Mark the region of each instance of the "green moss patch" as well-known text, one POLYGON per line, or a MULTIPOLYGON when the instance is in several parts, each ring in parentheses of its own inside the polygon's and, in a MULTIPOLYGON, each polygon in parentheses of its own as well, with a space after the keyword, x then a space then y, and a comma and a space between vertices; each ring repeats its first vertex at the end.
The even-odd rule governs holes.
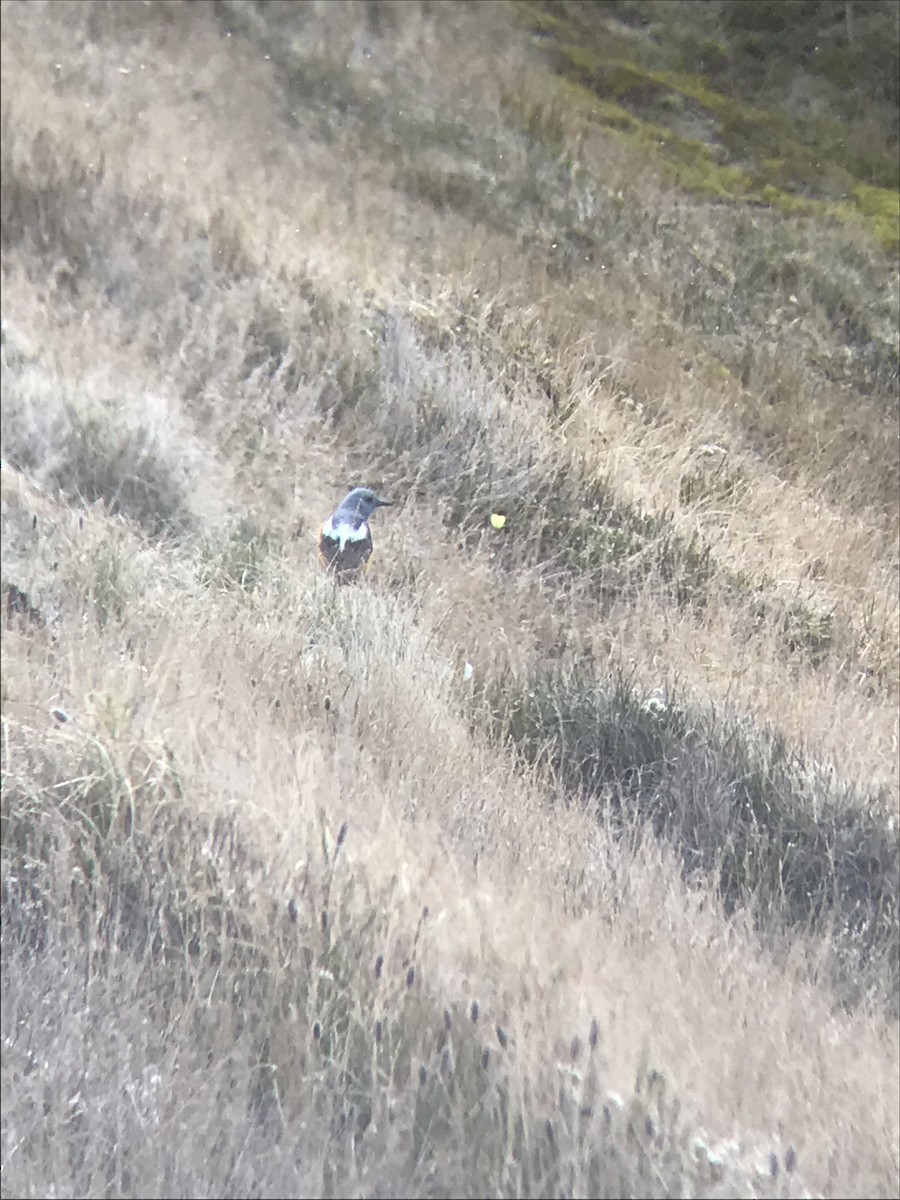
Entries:
POLYGON ((614 20, 587 19, 580 9, 536 4, 518 6, 523 19, 545 40, 547 61, 554 72, 600 104, 586 100, 580 107, 593 121, 631 139, 658 159, 673 182, 688 191, 725 200, 751 200, 776 207, 785 214, 802 213, 857 223, 891 253, 898 247, 897 159, 877 137, 849 136, 847 124, 831 115, 794 116, 777 106, 763 106, 713 88, 702 74, 660 66, 679 57, 651 39, 623 35, 614 20))

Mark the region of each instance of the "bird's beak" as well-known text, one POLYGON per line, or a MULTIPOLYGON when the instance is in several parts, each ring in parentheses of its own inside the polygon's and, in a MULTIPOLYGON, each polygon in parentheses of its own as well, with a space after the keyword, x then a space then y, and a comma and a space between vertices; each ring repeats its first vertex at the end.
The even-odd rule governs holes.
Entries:
POLYGON ((377 502, 377 506, 393 506, 394 502, 378 499, 377 502))

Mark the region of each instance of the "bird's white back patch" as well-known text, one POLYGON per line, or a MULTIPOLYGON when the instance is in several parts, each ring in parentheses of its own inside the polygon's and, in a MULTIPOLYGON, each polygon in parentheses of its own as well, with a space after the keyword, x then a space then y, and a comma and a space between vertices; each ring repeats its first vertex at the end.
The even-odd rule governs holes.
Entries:
POLYGON ((322 536, 338 541, 342 552, 347 542, 356 542, 365 540, 369 535, 369 530, 366 522, 361 522, 357 527, 346 521, 341 521, 335 524, 333 518, 329 517, 322 526, 322 536))

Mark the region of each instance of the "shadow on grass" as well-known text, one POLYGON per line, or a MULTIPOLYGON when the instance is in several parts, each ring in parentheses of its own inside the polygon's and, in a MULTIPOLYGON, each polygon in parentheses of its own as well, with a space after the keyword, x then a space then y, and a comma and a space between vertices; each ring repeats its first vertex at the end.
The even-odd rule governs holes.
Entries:
POLYGON ((493 735, 510 739, 530 762, 545 764, 558 776, 568 793, 624 830, 638 820, 677 847, 687 876, 699 872, 714 879, 727 912, 748 905, 761 929, 777 937, 798 928, 832 940, 834 982, 843 1001, 856 1004, 872 991, 884 994, 893 1010, 900 1008, 898 926, 900 909, 900 845, 889 820, 884 795, 863 795, 791 751, 777 734, 681 705, 675 697, 643 696, 623 674, 600 680, 590 668, 550 667, 523 682, 504 677, 485 698, 493 735))

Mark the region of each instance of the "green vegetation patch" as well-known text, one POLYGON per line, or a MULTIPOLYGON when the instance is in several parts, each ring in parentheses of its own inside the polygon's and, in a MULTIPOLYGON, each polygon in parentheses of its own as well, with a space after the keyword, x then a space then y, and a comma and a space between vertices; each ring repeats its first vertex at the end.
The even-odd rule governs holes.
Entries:
POLYGON ((869 223, 884 246, 895 254, 900 247, 900 193, 895 189, 876 187, 863 183, 858 183, 852 188, 856 208, 869 223))
POLYGON ((889 253, 898 248, 898 169, 896 145, 854 134, 843 120, 818 112, 807 116, 789 112, 782 106, 752 102, 746 92, 729 94, 710 85, 710 76, 717 77, 714 53, 706 59, 708 75, 682 69, 691 56, 671 49, 679 40, 671 29, 657 38, 628 29, 617 21, 617 5, 599 6, 520 4, 517 11, 541 39, 550 67, 564 79, 602 102, 594 105, 586 98, 578 107, 587 116, 654 154, 674 183, 686 190, 727 200, 752 200, 776 206, 782 213, 802 212, 825 219, 849 219, 851 213, 889 253))

